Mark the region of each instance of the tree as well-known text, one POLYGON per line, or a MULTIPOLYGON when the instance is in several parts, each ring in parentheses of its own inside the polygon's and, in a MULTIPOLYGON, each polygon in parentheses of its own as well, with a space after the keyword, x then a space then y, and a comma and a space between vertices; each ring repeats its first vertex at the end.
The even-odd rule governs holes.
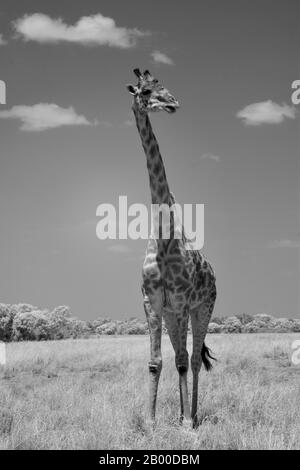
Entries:
POLYGON ((230 317, 227 317, 224 322, 223 331, 226 333, 240 333, 242 330, 242 324, 238 318, 234 316, 230 317))
POLYGON ((0 304, 0 340, 3 341, 11 341, 12 337, 13 325, 13 314, 10 308, 10 305, 2 304, 0 304))
POLYGON ((254 316, 246 313, 241 313, 243 314, 237 314, 236 316, 240 321, 243 324, 241 325, 246 325, 248 323, 252 322, 254 320, 254 316))
POLYGON ((213 323, 220 325, 222 325, 224 321, 227 318, 222 316, 217 317, 218 316, 214 317, 213 318, 213 323))
POLYGON ((141 335, 147 334, 148 330, 148 327, 147 322, 144 322, 135 318, 130 321, 124 323, 123 326, 121 333, 122 334, 134 335, 138 335, 143 334, 141 335))
POLYGON ((243 326, 243 332, 246 333, 257 333, 259 331, 259 327, 257 326, 256 322, 250 322, 243 326))
POLYGON ((96 333, 97 328, 102 325, 109 322, 110 320, 106 318, 100 317, 96 319, 88 322, 87 323, 92 333, 96 333))
POLYGON ((263 313, 259 314, 254 315, 254 321, 256 321, 267 324, 271 324, 275 320, 273 316, 263 313))
POLYGON ((18 341, 31 340, 44 340, 51 339, 49 336, 49 326, 47 314, 47 311, 34 310, 36 311, 22 311, 17 313, 14 318, 13 327, 13 339, 18 341))
POLYGON ((279 318, 275 320, 274 332, 289 332, 293 331, 294 321, 292 321, 286 318, 279 318))
POLYGON ((70 311, 69 307, 65 306, 59 306, 52 311, 48 313, 49 330, 49 335, 51 339, 59 339, 68 338, 72 336, 72 326, 73 320, 70 311))
POLYGON ((22 303, 18 303, 20 304, 14 304, 10 306, 13 315, 14 315, 18 313, 24 313, 28 312, 35 311, 39 310, 39 308, 30 304, 22 303))
POLYGON ((208 333, 221 333, 222 331, 223 326, 217 323, 213 322, 211 322, 210 324, 209 322, 208 329, 208 333))
POLYGON ((109 335, 113 335, 117 333, 117 326, 115 322, 108 322, 96 328, 96 330, 97 334, 102 335, 104 334, 109 335))
POLYGON ((293 332, 300 333, 300 319, 294 319, 292 322, 291 331, 293 332))
POLYGON ((89 327, 85 321, 76 319, 74 319, 76 318, 72 319, 70 324, 71 336, 73 338, 83 338, 88 336, 91 331, 89 327))

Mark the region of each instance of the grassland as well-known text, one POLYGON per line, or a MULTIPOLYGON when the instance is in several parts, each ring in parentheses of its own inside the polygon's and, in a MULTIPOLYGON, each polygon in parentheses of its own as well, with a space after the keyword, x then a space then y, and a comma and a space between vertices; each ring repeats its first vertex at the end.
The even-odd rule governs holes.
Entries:
POLYGON ((197 430, 187 430, 179 426, 179 401, 178 382, 173 353, 167 337, 163 337, 163 369, 160 384, 157 414, 157 425, 154 431, 147 425, 146 417, 149 340, 148 336, 107 337, 103 336, 98 339, 13 343, 7 345, 7 366, 1 367, 0 394, 0 449, 227 449, 300 449, 300 368, 291 364, 291 342, 299 338, 299 334, 242 334, 238 335, 208 335, 207 342, 219 360, 211 373, 201 370, 199 393, 199 416, 201 424, 197 430))

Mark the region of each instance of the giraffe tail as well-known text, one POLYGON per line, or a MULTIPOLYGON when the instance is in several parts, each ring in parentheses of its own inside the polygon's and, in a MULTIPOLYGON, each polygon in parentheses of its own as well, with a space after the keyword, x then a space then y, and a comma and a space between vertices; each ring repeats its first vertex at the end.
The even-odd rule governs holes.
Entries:
POLYGON ((210 360, 211 359, 216 361, 216 357, 215 359, 211 354, 211 350, 203 343, 202 349, 201 351, 201 355, 204 366, 207 371, 210 371, 212 368, 212 364, 210 360))

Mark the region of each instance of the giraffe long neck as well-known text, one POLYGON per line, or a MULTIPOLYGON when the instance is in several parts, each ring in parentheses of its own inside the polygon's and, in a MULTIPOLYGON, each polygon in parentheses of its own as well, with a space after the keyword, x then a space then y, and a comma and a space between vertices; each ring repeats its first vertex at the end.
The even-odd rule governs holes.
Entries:
POLYGON ((135 117, 137 126, 147 161, 147 167, 149 176, 152 204, 172 204, 172 198, 170 194, 169 186, 167 181, 165 169, 159 148, 157 140, 153 132, 148 114, 139 110, 137 106, 133 106, 133 110, 135 117))

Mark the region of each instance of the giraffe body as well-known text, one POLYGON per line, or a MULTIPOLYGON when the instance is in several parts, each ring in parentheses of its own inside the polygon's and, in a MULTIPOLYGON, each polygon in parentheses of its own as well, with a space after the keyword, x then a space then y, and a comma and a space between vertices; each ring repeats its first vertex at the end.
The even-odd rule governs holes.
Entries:
POLYGON ((182 240, 172 239, 168 244, 164 243, 160 244, 158 240, 149 240, 142 272, 143 276, 143 289, 148 294, 155 294, 158 288, 161 288, 163 300, 163 308, 167 311, 179 311, 188 306, 189 310, 193 310, 199 308, 206 299, 215 286, 215 276, 212 268, 201 252, 187 249, 186 244, 182 240))
MULTIPOLYGON (((215 275, 211 266, 200 251, 191 250, 189 242, 183 231, 180 240, 175 235, 179 229, 175 215, 171 222, 171 235, 169 239, 149 237, 142 273, 142 289, 144 301, 144 307, 150 331, 150 352, 151 356, 149 364, 150 380, 150 416, 154 421, 158 386, 162 365, 161 348, 162 318, 164 318, 170 339, 175 352, 175 362, 179 375, 181 419, 191 420, 195 424, 197 420, 198 376, 202 363, 209 369, 209 351, 204 344, 204 340, 213 310, 216 297, 215 275), (188 362, 188 354, 186 346, 189 316, 191 317, 193 340, 193 350, 191 358, 191 365, 193 376, 192 408, 190 412, 187 383, 188 362)), ((142 74, 136 68, 135 73, 139 78, 138 87, 128 86, 129 91, 134 95, 133 111, 147 161, 152 204, 165 204, 172 207, 176 199, 170 191, 161 154, 148 115, 149 111, 165 110, 169 113, 175 112, 179 105, 175 98, 146 71, 142 74)))

